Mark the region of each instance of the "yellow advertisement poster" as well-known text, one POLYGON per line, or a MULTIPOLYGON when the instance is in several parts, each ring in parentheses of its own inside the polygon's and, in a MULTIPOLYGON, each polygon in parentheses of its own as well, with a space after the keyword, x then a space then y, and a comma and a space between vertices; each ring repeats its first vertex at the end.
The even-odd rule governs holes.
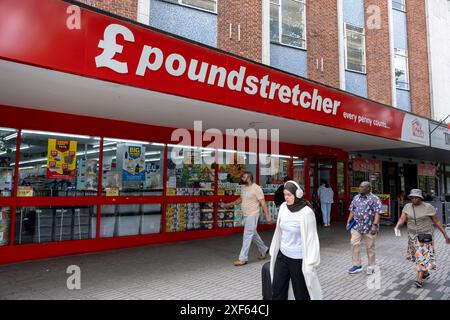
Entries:
POLYGON ((76 163, 77 141, 64 140, 52 139, 48 139, 48 150, 47 167, 47 171, 46 175, 47 179, 61 179, 70 180, 76 178, 76 163))

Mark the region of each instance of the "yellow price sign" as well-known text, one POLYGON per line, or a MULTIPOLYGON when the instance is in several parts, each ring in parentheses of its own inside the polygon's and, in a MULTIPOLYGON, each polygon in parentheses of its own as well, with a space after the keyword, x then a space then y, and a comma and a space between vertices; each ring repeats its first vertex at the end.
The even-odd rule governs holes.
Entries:
POLYGON ((110 197, 119 196, 119 188, 106 188, 106 196, 110 197))
POLYGON ((23 187, 19 186, 18 189, 17 193, 17 197, 33 197, 33 188, 31 187, 23 187))
POLYGON ((176 194, 176 189, 167 189, 166 192, 167 196, 175 196, 176 194))

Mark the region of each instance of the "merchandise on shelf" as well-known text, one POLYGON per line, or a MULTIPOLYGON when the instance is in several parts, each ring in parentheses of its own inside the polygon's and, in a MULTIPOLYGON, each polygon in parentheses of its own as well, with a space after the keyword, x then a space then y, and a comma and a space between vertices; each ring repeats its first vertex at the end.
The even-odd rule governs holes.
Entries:
POLYGON ((0 246, 4 246, 9 244, 9 233, 11 217, 11 212, 10 208, 7 208, 4 207, 0 208, 0 246))

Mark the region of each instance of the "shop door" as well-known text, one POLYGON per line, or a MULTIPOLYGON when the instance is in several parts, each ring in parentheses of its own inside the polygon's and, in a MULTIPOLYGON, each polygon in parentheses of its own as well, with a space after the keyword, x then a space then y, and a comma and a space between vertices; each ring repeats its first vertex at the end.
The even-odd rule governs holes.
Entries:
POLYGON ((390 194, 390 199, 395 201, 394 208, 391 208, 395 220, 396 222, 399 216, 398 208, 397 197, 400 193, 401 190, 400 179, 398 172, 398 164, 393 162, 383 162, 382 165, 383 188, 384 194, 390 194))
POLYGON ((313 158, 310 162, 310 188, 311 200, 313 201, 314 207, 316 213, 317 221, 321 223, 322 221, 322 214, 318 197, 317 192, 319 187, 322 180, 325 180, 330 185, 334 192, 334 203, 331 210, 331 221, 335 221, 338 220, 337 207, 337 180, 336 159, 327 159, 313 158))
POLYGON ((403 164, 404 187, 405 189, 406 195, 407 193, 408 195, 412 188, 413 189, 417 188, 418 182, 417 183, 418 178, 417 177, 418 172, 417 169, 417 165, 413 164, 403 164))

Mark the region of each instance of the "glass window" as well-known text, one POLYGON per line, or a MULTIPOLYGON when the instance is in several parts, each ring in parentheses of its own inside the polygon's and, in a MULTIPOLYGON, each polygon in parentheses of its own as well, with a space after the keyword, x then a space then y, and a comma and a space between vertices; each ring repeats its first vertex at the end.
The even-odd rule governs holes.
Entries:
POLYGON ((270 31, 271 41, 297 47, 302 48, 306 48, 306 4, 304 0, 271 0, 270 5, 270 31))
POLYGON ((425 191, 432 196, 436 196, 437 194, 437 180, 435 176, 418 176, 418 188, 424 191, 425 191))
POLYGON ((405 0, 392 0, 392 5, 393 9, 402 10, 400 11, 405 11, 406 7, 405 2, 405 0))
POLYGON ((279 187, 284 183, 284 179, 286 176, 290 176, 290 171, 291 157, 282 155, 275 155, 259 154, 260 166, 260 185, 263 190, 264 194, 274 194, 279 187))
POLYGON ((177 232, 201 230, 208 230, 213 229, 214 223, 214 203, 177 203, 173 204, 167 204, 166 209, 166 232, 177 232))
POLYGON ((168 196, 172 196, 176 195, 180 196, 201 195, 214 195, 215 161, 215 152, 211 149, 192 147, 170 145, 168 148, 167 162, 167 177, 166 192, 168 196))
MULTIPOLYGON (((16 153, 17 129, 0 128, 0 197, 5 197, 11 196, 13 191, 14 175, 14 165, 16 158, 16 153)), ((21 149, 29 148, 24 145, 21 149)))
POLYGON ((217 13, 217 0, 164 0, 167 2, 183 5, 212 12, 217 13))
POLYGON ((345 183, 344 162, 342 161, 338 161, 337 166, 337 184, 338 192, 339 196, 344 196, 345 194, 345 183))
POLYGON ((99 149, 95 146, 99 144, 100 138, 68 134, 36 131, 23 130, 21 138, 21 147, 19 167, 19 184, 18 196, 45 196, 49 197, 58 196, 97 196, 98 174, 98 165, 99 149))
POLYGON ((105 138, 103 148, 103 175, 102 180, 103 194, 107 196, 134 196, 163 195, 163 178, 162 174, 164 159, 164 144, 109 138, 105 138))
POLYGON ((40 243, 76 240, 91 239, 95 238, 96 234, 96 220, 97 218, 95 206, 87 206, 85 207, 23 207, 17 209, 15 235, 15 244, 40 243))
POLYGON ((366 72, 366 65, 365 42, 365 37, 364 28, 362 28, 346 24, 345 26, 346 34, 345 32, 346 42, 346 69, 352 71, 364 73, 366 72))
POLYGON ((7 207, 0 207, 0 246, 5 246, 9 244, 10 234, 10 230, 11 212, 11 208, 7 207))
POLYGON ((305 162, 303 158, 293 157, 293 180, 300 184, 299 185, 304 187, 304 173, 305 175, 304 168, 304 162, 305 162))
POLYGON ((408 54, 406 50, 396 48, 395 51, 395 55, 394 59, 395 63, 395 73, 396 87, 400 89, 410 90, 409 89, 409 82, 408 59, 408 54))
POLYGON ((240 183, 242 175, 247 171, 252 173, 256 183, 256 154, 254 153, 239 152, 231 150, 219 150, 219 160, 218 185, 218 195, 240 195, 241 189, 240 183))
POLYGON ((139 235, 161 233, 161 204, 128 204, 126 205, 103 205, 101 211, 100 237, 104 238, 122 236, 139 235))

